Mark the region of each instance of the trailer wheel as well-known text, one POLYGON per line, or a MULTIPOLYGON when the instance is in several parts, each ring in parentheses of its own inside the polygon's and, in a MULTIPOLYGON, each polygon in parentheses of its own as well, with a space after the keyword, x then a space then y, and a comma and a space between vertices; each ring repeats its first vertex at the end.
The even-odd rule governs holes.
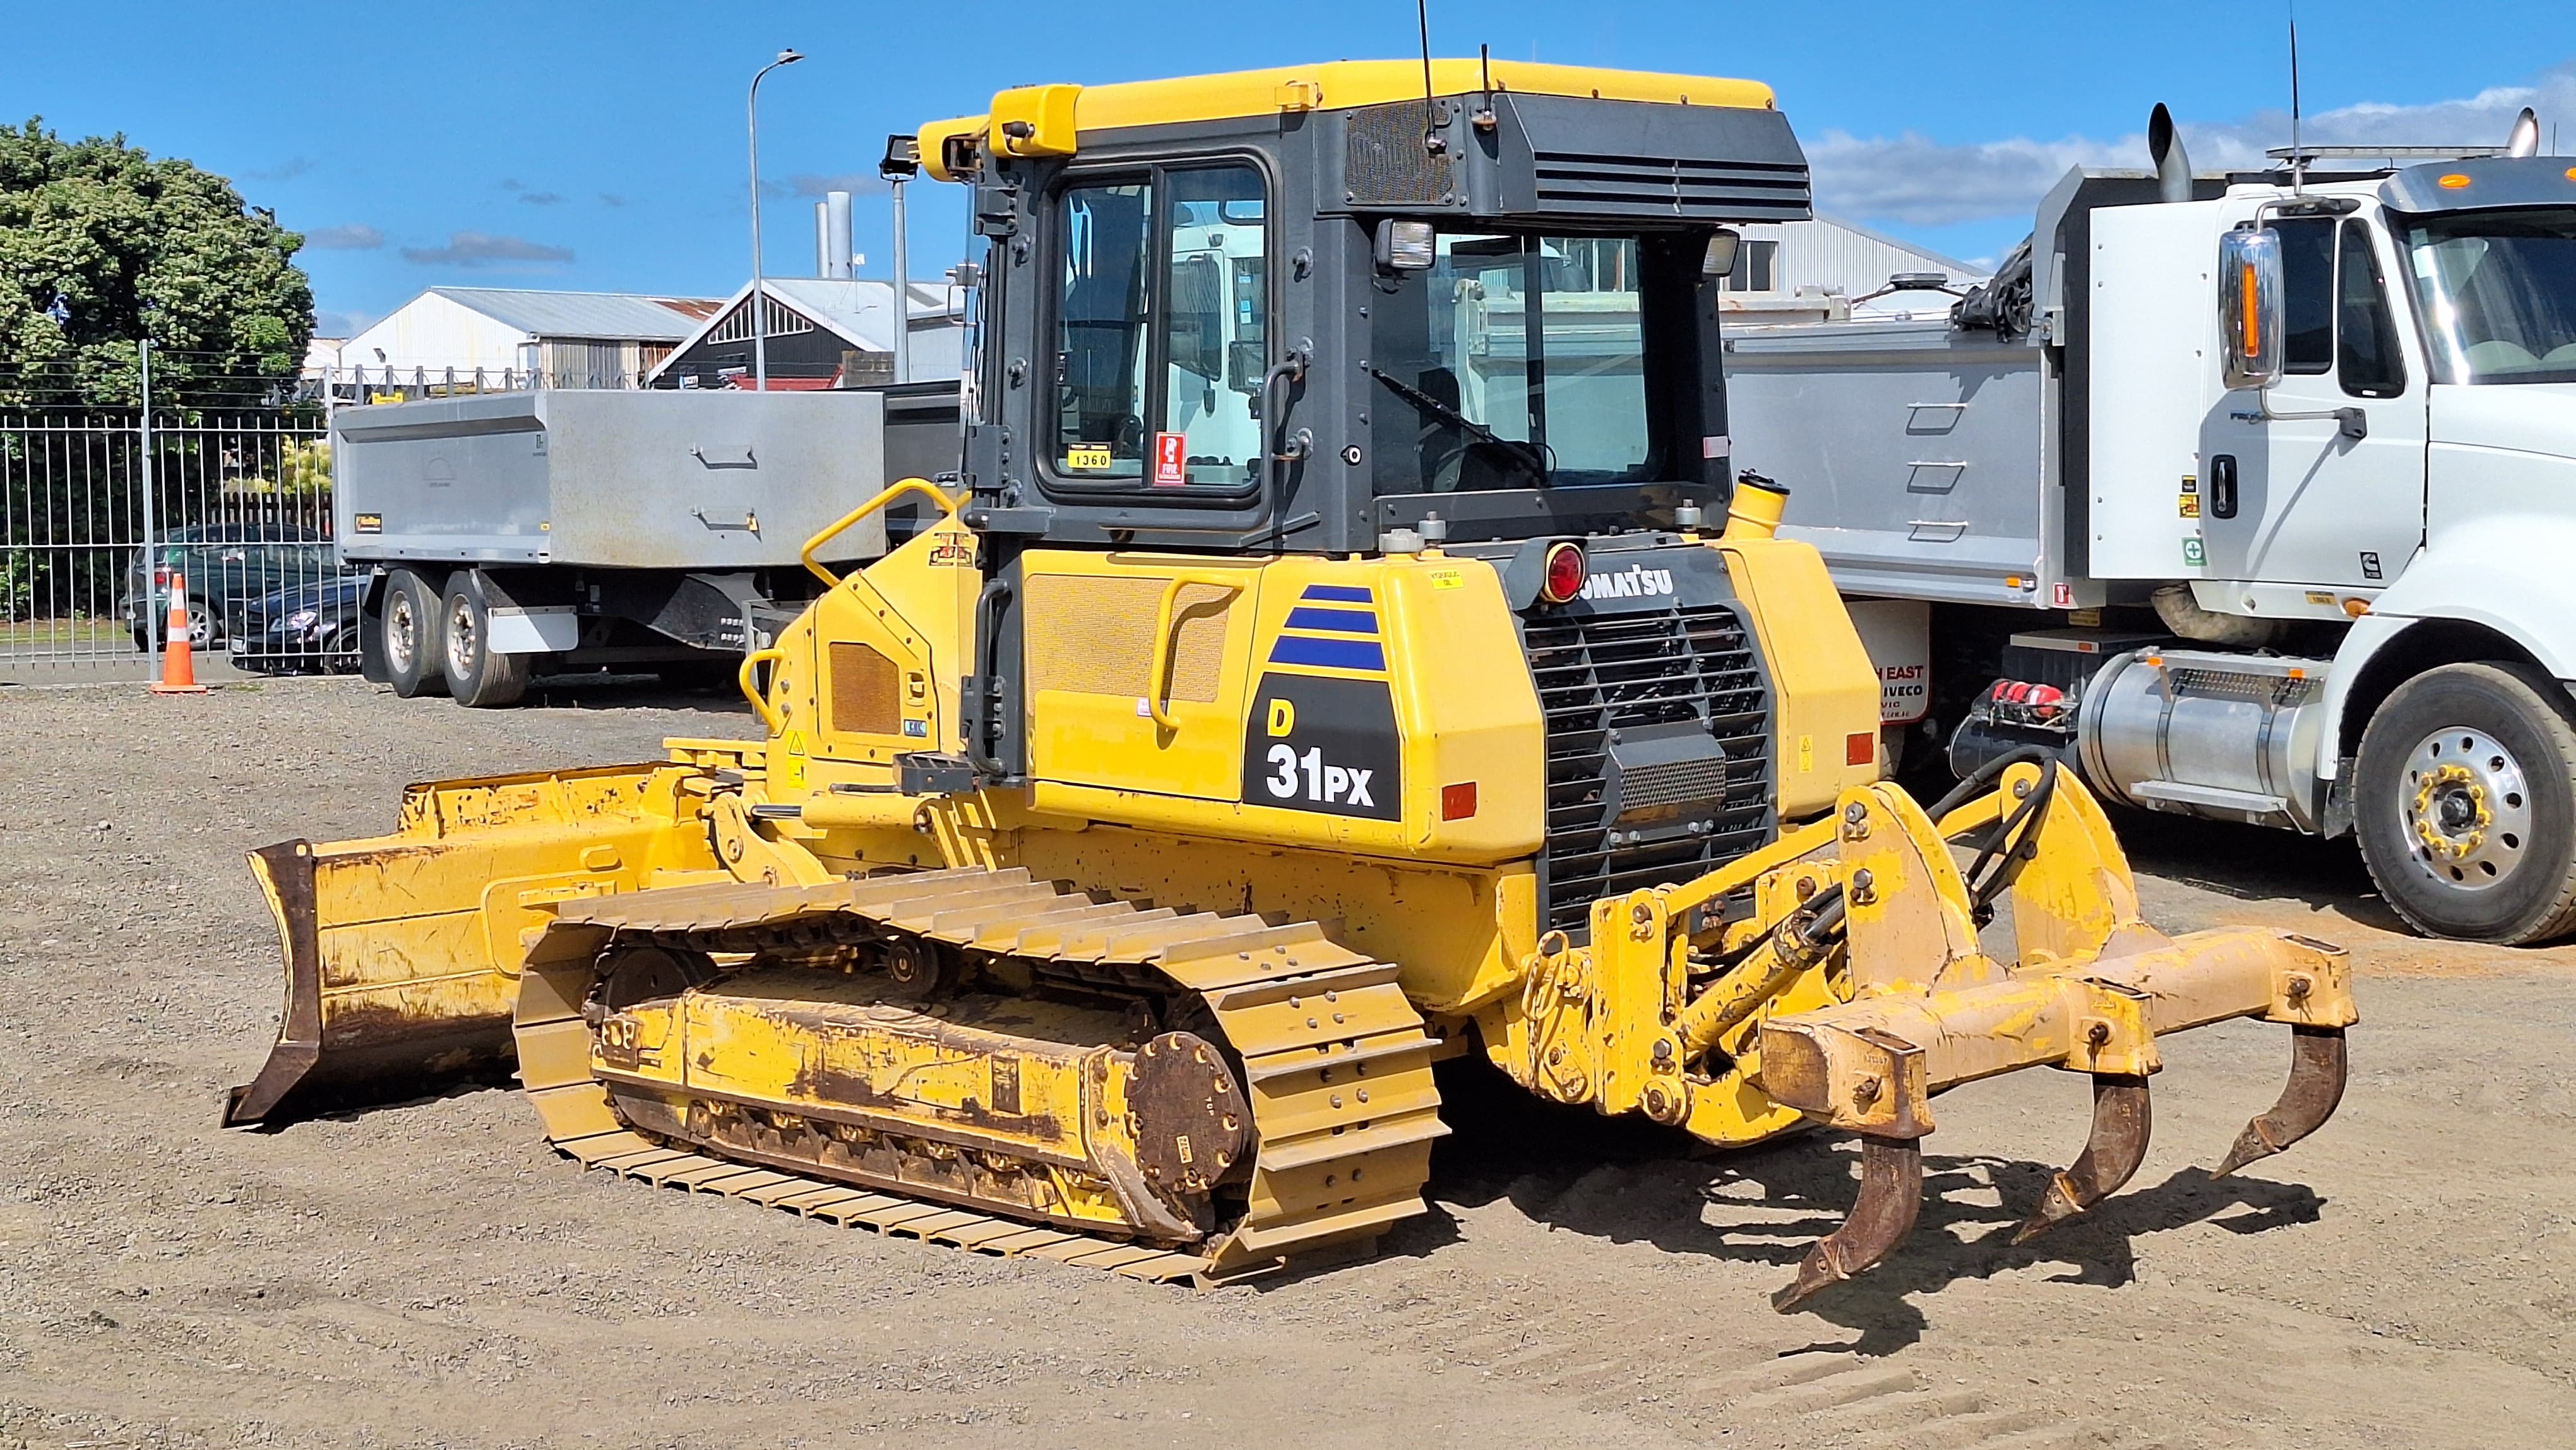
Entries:
POLYGON ((2540 943, 2576 928, 2576 719, 2553 681, 2523 665, 2480 663, 2440 666, 2404 683, 2382 704, 2364 733, 2355 771, 2355 829, 2365 861, 2385 900, 2406 922, 2431 935, 2506 944, 2540 943))
POLYGON ((406 699, 440 691, 445 684, 441 666, 442 648, 438 626, 441 609, 440 593, 416 572, 400 568, 388 575, 383 591, 378 621, 387 679, 397 697, 406 699))
POLYGON ((474 708, 494 708, 515 704, 524 694, 530 674, 528 655, 497 652, 490 647, 490 619, 479 572, 463 571, 452 580, 440 619, 449 689, 458 703, 474 708))

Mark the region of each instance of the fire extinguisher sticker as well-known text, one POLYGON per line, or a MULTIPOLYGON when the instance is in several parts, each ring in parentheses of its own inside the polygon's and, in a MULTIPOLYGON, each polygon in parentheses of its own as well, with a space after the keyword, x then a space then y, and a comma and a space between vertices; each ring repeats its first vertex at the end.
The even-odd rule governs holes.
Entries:
POLYGON ((1159 432, 1154 435, 1154 460, 1152 484, 1159 487, 1186 485, 1186 435, 1179 433, 1159 432))

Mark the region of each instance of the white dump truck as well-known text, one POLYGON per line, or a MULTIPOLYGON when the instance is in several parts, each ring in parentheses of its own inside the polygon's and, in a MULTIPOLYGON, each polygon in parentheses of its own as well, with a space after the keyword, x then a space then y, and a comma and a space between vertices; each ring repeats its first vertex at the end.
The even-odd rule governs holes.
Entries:
POLYGON ((1733 460, 1796 489, 1787 519, 1865 606, 1890 684, 1890 717, 1961 770, 2034 743, 2061 752, 2099 791, 2142 808, 2354 837, 2389 906, 2422 931, 2467 939, 2533 943, 2576 930, 2576 267, 2576 158, 2542 155, 2529 111, 2504 148, 2344 153, 2309 147, 2256 174, 2194 175, 2162 107, 2149 130, 2154 172, 2073 171, 2040 203, 2031 240, 1981 289, 1909 316, 1732 329, 1728 359, 1733 460))

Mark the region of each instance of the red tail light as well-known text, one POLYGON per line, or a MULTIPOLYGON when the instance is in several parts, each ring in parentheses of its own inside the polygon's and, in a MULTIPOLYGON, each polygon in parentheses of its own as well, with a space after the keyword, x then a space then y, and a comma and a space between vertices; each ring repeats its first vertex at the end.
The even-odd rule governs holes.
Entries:
POLYGON ((1560 542, 1550 546, 1544 557, 1544 565, 1540 592, 1542 599, 1551 604, 1563 604, 1575 598, 1581 591, 1587 575, 1587 563, 1581 547, 1571 542, 1560 542))

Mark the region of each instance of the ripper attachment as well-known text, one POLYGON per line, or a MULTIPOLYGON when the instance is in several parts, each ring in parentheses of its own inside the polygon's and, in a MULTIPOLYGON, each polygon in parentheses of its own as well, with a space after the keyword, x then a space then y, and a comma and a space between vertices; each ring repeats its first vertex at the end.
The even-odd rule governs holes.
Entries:
POLYGON ((2097 804, 2050 760, 2007 756, 1928 813, 1892 785, 1847 791, 1836 819, 1786 838, 1760 862, 1765 880, 1789 871, 1832 880, 1726 960, 1727 969, 1679 1009, 1675 1031, 1709 1072, 1742 1068, 1772 1101, 1862 1140, 1862 1190, 1846 1222, 1815 1245, 1773 1303, 1784 1312, 1881 1261, 1915 1225, 1922 1188, 1921 1141, 1936 1126, 1930 1100, 1951 1086, 2029 1066, 2052 1066, 2092 1076, 2095 1102, 2088 1142, 2013 1235, 2018 1243, 2087 1211, 2124 1185, 2142 1164, 2152 1122, 2148 1079, 2159 1070, 2158 1036, 2245 1015, 2294 1029, 2293 1075, 2277 1106, 2252 1122, 2217 1171, 2223 1174, 2307 1136, 2333 1112, 2345 1079, 2344 1029, 2357 1019, 2341 949, 2287 933, 2234 927, 2167 938, 2139 918, 2134 881, 2097 804), (1808 964, 1819 964, 1840 1000, 1800 1012, 1777 1000, 1808 964), (2018 962, 1997 962, 1980 947, 1978 932, 2008 895, 2018 962))

